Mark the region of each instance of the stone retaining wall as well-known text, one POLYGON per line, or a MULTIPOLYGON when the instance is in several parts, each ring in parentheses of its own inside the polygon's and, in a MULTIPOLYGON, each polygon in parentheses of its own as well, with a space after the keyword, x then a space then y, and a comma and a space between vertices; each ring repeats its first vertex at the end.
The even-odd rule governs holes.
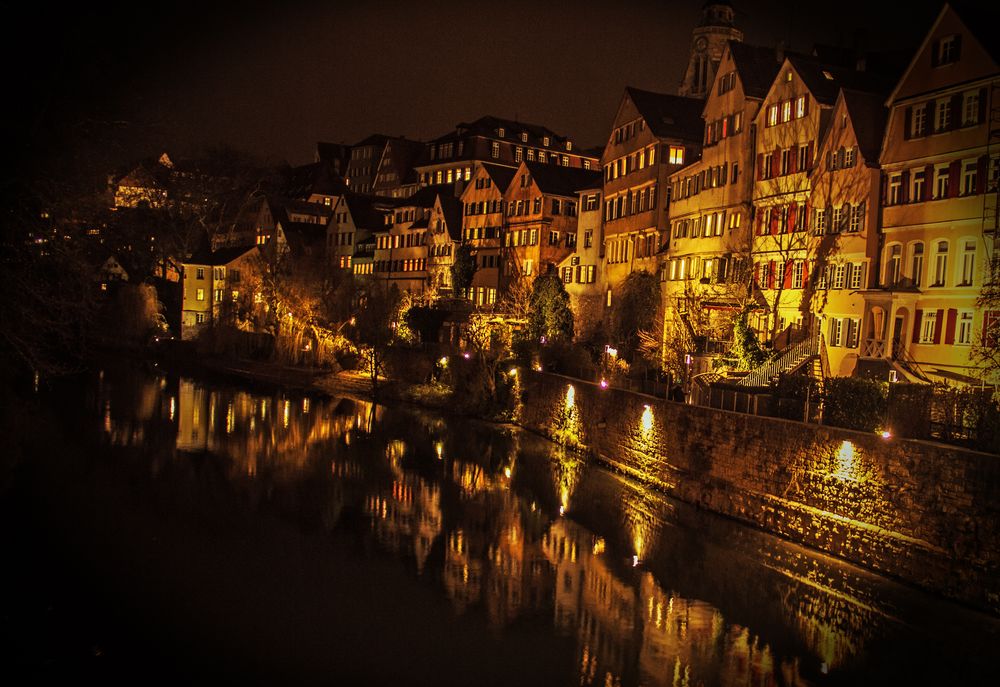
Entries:
POLYGON ((1000 615, 1000 457, 933 443, 882 438, 876 435, 682 404, 560 377, 522 371, 522 424, 565 443, 574 443, 619 470, 661 488, 676 498, 765 529, 778 535, 1000 615))

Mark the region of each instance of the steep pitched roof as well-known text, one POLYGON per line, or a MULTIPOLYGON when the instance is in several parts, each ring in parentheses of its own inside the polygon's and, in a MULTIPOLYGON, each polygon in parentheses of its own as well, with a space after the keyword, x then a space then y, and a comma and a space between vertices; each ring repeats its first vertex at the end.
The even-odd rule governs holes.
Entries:
POLYGON ((442 211, 450 238, 454 241, 460 241, 462 228, 462 203, 458 198, 450 194, 443 193, 438 196, 442 211))
POLYGON ((658 137, 676 138, 700 141, 702 137, 703 125, 701 116, 705 101, 700 99, 645 91, 632 87, 626 87, 626 93, 640 113, 650 130, 658 137))
POLYGON ((250 246, 243 246, 227 247, 221 248, 215 251, 211 251, 204 247, 200 249, 187 260, 184 264, 190 264, 214 266, 222 266, 228 264, 249 252, 257 250, 257 246, 252 245, 250 246))
POLYGON ((877 166, 888 114, 888 110, 884 106, 884 96, 876 94, 844 89, 842 94, 855 134, 860 152, 868 166, 877 166))
POLYGON ((514 168, 486 163, 481 165, 501 194, 504 193, 516 174, 516 169, 514 168))
POLYGON ((590 170, 537 163, 526 163, 525 165, 530 172, 535 183, 542 192, 548 194, 567 196, 575 196, 578 190, 592 187, 601 177, 601 172, 594 170, 590 170))
POLYGON ((980 3, 973 3, 966 0, 953 0, 949 4, 979 43, 996 62, 1000 65, 1000 32, 996 31, 1000 23, 1000 10, 994 5, 990 6, 980 3))
POLYGON ((887 95, 894 85, 894 79, 883 75, 856 71, 852 69, 826 63, 800 55, 789 55, 786 59, 794 68, 813 96, 818 102, 828 105, 835 104, 840 88, 845 88, 868 93, 887 95))
POLYGON ((749 98, 764 99, 780 68, 781 64, 776 49, 750 45, 730 39, 728 46, 731 55, 740 78, 745 96, 749 98))
POLYGON ((375 230, 384 228, 385 222, 385 213, 374 206, 377 201, 384 200, 377 197, 353 192, 346 192, 343 197, 356 227, 375 230))
POLYGON ((454 195, 454 187, 450 184, 441 184, 422 187, 405 199, 398 199, 394 204, 398 207, 411 207, 432 208, 438 195, 454 195))

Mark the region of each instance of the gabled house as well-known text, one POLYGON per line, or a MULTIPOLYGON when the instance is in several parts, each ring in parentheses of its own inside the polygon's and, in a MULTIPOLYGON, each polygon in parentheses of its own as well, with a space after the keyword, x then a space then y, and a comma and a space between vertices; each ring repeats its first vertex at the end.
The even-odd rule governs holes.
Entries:
POLYGON ((886 102, 890 115, 880 154, 883 172, 882 247, 879 282, 885 292, 879 321, 873 325, 873 338, 885 343, 880 352, 914 377, 959 384, 977 382, 977 370, 969 355, 978 337, 1000 314, 977 308, 977 299, 984 285, 997 274, 990 271, 996 254, 997 189, 1000 178, 1000 131, 996 130, 1000 115, 1000 50, 995 13, 946 3, 886 102))
POLYGON ((327 228, 327 262, 332 270, 343 270, 359 276, 367 276, 373 273, 373 238, 375 233, 385 229, 387 210, 379 208, 388 203, 390 199, 379 199, 369 195, 346 191, 335 199, 332 206, 333 216, 327 228))
POLYGON ((461 241, 470 248, 476 261, 476 269, 468 296, 473 302, 494 303, 505 288, 510 276, 504 269, 506 250, 504 244, 504 195, 517 171, 515 168, 476 162, 473 174, 459 198, 462 210, 461 241))
POLYGON ((701 146, 703 100, 650 92, 630 87, 625 89, 601 160, 603 175, 604 264, 607 290, 606 306, 610 307, 613 293, 631 271, 645 270, 655 273, 658 269, 658 253, 667 244, 668 210, 668 178, 671 173, 698 158, 701 146))
POLYGON ((504 268, 510 276, 519 275, 529 277, 554 271, 559 264, 577 248, 578 192, 582 189, 591 188, 600 177, 598 172, 575 168, 560 167, 534 163, 522 162, 504 194, 506 209, 504 228, 504 244, 507 249, 504 268))
POLYGON ((591 184, 577 190, 577 239, 573 251, 558 264, 558 273, 570 298, 570 304, 573 311, 576 338, 586 340, 592 336, 603 319, 605 293, 604 274, 601 268, 602 228, 602 204, 601 199, 602 183, 598 177, 591 184))
POLYGON ((427 270, 430 289, 440 297, 450 297, 454 295, 451 272, 455 251, 462 241, 462 229, 463 217, 461 201, 450 193, 439 192, 430 210, 429 229, 427 236, 427 270))
POLYGON ((182 263, 182 293, 181 338, 186 340, 196 338, 203 329, 210 326, 226 314, 226 308, 238 302, 243 284, 259 264, 260 254, 257 246, 226 247, 215 251, 205 250, 198 251, 182 263))

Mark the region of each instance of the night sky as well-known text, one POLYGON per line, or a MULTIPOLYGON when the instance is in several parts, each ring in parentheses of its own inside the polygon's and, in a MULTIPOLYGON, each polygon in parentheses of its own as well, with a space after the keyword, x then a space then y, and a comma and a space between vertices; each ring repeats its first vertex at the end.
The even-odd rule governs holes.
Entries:
MULTIPOLYGON (((184 156, 218 142, 296 163, 311 161, 315 140, 353 143, 374 132, 424 139, 447 133, 457 122, 491 114, 544 124, 586 146, 602 146, 625 85, 672 93, 680 79, 701 2, 528 2, 477 3, 445 2, 306 2, 274 4, 224 2, 205 10, 206 3, 168 3, 152 12, 148 7, 105 5, 89 13, 34 6, 27 21, 8 21, 5 58, 18 105, 4 114, 18 134, 24 153, 48 139, 51 127, 110 121, 139 132, 151 147, 164 146, 184 156)), ((816 41, 873 47, 915 47, 941 7, 937 0, 890 3, 848 0, 806 8, 803 4, 737 0, 738 21, 748 42, 768 46, 785 39, 793 49, 806 50, 816 41)))

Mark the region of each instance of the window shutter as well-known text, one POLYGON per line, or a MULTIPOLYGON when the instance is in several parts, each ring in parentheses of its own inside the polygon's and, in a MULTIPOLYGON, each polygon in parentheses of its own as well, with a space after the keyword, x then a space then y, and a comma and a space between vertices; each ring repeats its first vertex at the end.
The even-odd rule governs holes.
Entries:
POLYGON ((763 177, 763 161, 764 157, 763 153, 757 154, 757 170, 756 179, 760 181, 763 177))
POLYGON ((920 330, 922 318, 922 310, 916 310, 915 313, 913 329, 912 336, 912 343, 919 343, 920 337, 920 330))
POLYGON ((933 340, 935 344, 940 344, 942 331, 944 323, 944 310, 939 308, 936 312, 936 316, 934 336, 933 340))
POLYGON ((978 106, 977 123, 981 124, 985 121, 986 115, 986 110, 987 88, 980 88, 978 99, 978 106))
POLYGON ((793 260, 786 260, 784 265, 783 284, 783 289, 790 289, 792 284, 793 260))
POLYGON ((807 145, 806 166, 806 171, 812 168, 813 163, 814 145, 814 141, 809 141, 807 145))
POLYGON ((854 267, 859 273, 859 278, 860 288, 863 290, 868 288, 865 280, 866 276, 866 271, 867 263, 859 263, 854 267))
POLYGON ((780 172, 780 148, 776 148, 771 155, 772 156, 771 167, 771 176, 778 176, 780 172))
POLYGON ((961 160, 955 160, 950 164, 949 169, 948 197, 953 198, 959 195, 960 186, 961 160))
POLYGON ((925 182, 923 188, 923 196, 920 200, 926 201, 931 199, 931 192, 934 182, 934 165, 927 165, 925 168, 925 182))
POLYGON ((979 194, 984 194, 986 187, 986 178, 988 171, 988 156, 984 155, 977 160, 976 193, 979 194))
POLYGON ((961 59, 962 34, 956 34, 954 37, 954 57, 953 62, 961 59))
POLYGON ((759 287, 760 281, 760 266, 759 262, 754 264, 753 279, 753 284, 758 285, 759 287))
POLYGON ((881 189, 880 196, 882 205, 888 205, 888 174, 883 173, 881 177, 881 189))
POLYGON ((807 93, 804 97, 804 115, 809 115, 810 98, 808 94, 807 93))
POLYGON ((790 158, 789 173, 795 173, 799 171, 797 167, 798 163, 798 152, 797 148, 793 147, 790 150, 790 158))
POLYGON ((950 102, 951 116, 950 129, 957 129, 962 127, 962 118, 963 114, 962 110, 963 100, 963 96, 960 92, 952 95, 950 102))
POLYGON ((808 260, 803 260, 802 277, 802 286, 805 290, 808 286, 810 278, 810 264, 808 260))
POLYGON ((768 262, 767 275, 767 289, 774 289, 775 279, 775 261, 772 260, 768 262))
POLYGON ((790 233, 794 231, 795 227, 795 223, 797 211, 797 203, 793 202, 789 207, 788 211, 787 220, 787 226, 786 231, 790 233))
POLYGON ((901 174, 901 185, 900 194, 901 202, 904 203, 909 202, 909 170, 904 170, 901 174))
POLYGON ((911 106, 904 109, 904 120, 903 127, 905 140, 909 140, 912 136, 912 117, 913 107, 911 106))
POLYGON ((945 345, 953 345, 955 340, 955 335, 957 315, 957 310, 955 309, 949 308, 947 312, 947 323, 945 333, 945 345))

